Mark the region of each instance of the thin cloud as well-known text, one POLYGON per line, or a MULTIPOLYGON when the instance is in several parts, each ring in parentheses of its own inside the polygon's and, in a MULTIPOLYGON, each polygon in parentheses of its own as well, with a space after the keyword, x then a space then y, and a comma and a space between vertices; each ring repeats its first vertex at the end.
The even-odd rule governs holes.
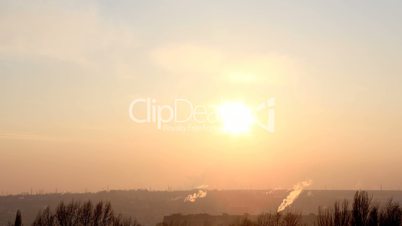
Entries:
POLYGON ((75 63, 89 65, 96 65, 103 62, 122 63, 126 62, 127 57, 132 50, 138 47, 138 41, 133 33, 128 26, 121 24, 111 23, 102 18, 96 6, 77 9, 68 8, 58 4, 50 4, 50 2, 42 2, 41 4, 24 6, 24 7, 14 6, 0 12, 0 32, 5 35, 0 36, 0 55, 10 57, 16 57, 33 58, 37 57, 53 59, 75 63))
POLYGON ((274 53, 266 54, 258 54, 252 53, 231 51, 230 54, 219 49, 209 47, 204 45, 189 43, 178 43, 176 44, 171 44, 152 50, 150 56, 152 61, 159 67, 176 76, 181 76, 185 77, 192 76, 200 76, 212 78, 216 78, 225 82, 229 82, 242 84, 247 83, 260 83, 276 85, 283 84, 295 79, 299 66, 295 60, 287 56, 279 55, 274 53))

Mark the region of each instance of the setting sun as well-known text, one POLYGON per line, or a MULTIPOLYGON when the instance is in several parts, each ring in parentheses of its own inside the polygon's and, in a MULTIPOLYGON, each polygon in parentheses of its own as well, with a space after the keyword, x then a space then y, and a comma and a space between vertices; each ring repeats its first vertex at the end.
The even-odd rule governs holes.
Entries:
POLYGON ((250 108, 241 102, 226 102, 218 107, 218 111, 219 117, 222 123, 223 131, 228 133, 235 134, 241 134, 248 133, 251 127, 255 120, 254 116, 250 108))

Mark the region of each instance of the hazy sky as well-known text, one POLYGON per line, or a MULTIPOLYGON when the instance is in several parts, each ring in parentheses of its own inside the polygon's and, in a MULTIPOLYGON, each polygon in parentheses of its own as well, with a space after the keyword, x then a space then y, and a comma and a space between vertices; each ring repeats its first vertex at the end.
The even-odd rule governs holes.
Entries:
POLYGON ((106 188, 125 189, 132 188, 185 189, 207 184, 211 188, 287 188, 302 180, 312 179, 312 188, 357 189, 402 188, 402 115, 402 1, 184 1, 43 1, 0 0, 0 192, 47 191, 95 191, 106 188), (180 132, 158 130, 154 124, 139 124, 131 121, 128 112, 132 99, 153 97, 157 104, 172 104, 175 98, 183 98, 200 105, 218 104, 227 101, 241 101, 253 107, 270 97, 275 97, 276 131, 269 133, 255 126, 246 134, 236 135, 207 130, 180 132))

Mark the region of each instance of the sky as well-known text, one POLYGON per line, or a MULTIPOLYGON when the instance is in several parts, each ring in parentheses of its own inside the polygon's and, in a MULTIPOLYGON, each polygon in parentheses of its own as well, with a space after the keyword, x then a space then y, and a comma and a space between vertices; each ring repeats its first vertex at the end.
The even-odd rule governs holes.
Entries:
MULTIPOLYGON (((402 130, 402 63, 402 3, 398 1, 236 1, 230 0, 178 1, 49 1, 0 0, 0 193, 72 191, 77 192, 111 189, 190 189, 205 184, 211 189, 265 189, 288 188, 301 181, 310 180, 314 189, 401 189, 402 130), (220 124, 167 122, 161 130, 156 123, 139 123, 132 120, 130 106, 133 100, 152 99, 152 106, 171 106, 177 100, 185 100, 197 106, 222 106, 226 103, 240 103, 246 108, 238 108, 222 117, 228 119, 239 114, 234 123, 244 118, 242 112, 252 109, 270 98, 275 98, 275 132, 267 131, 257 125, 252 125, 246 133, 234 134, 221 131, 220 124), (200 125, 208 128, 193 129, 200 125)), ((147 110, 144 106, 134 114, 144 116, 147 110)), ((170 107, 159 116, 168 117, 170 107)), ((177 110, 178 114, 186 114, 186 110, 177 110)))

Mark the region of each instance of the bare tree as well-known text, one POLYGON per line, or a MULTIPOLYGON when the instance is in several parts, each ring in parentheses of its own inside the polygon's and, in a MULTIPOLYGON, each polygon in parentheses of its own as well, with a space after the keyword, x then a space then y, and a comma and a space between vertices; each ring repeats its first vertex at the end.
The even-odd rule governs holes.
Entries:
MULTIPOLYGON (((275 215, 270 213, 263 213, 257 217, 257 221, 256 225, 259 226, 279 226, 279 223, 278 216, 276 213, 275 215)), ((279 218, 280 220, 280 217, 279 218)))
POLYGON ((370 208, 370 212, 368 218, 367 225, 370 226, 378 226, 379 224, 379 210, 378 206, 375 205, 370 208))
POLYGON ((301 216, 300 214, 296 214, 289 212, 288 211, 283 217, 282 221, 281 226, 301 226, 301 216))
POLYGON ((102 226, 112 225, 111 224, 113 223, 113 219, 114 215, 110 202, 109 202, 104 205, 102 220, 101 222, 102 226))
POLYGON ((56 225, 55 222, 55 217, 51 212, 50 208, 48 207, 46 207, 43 211, 39 211, 39 212, 33 224, 33 226, 41 226, 45 225, 52 226, 56 225))
POLYGON ((370 206, 372 198, 370 197, 369 199, 368 193, 364 191, 358 191, 355 193, 353 205, 351 222, 351 226, 366 226, 367 224, 368 217, 370 210, 370 206))
POLYGON ((394 202, 391 198, 391 200, 389 200, 385 208, 381 211, 379 223, 380 226, 401 226, 402 224, 402 211, 398 203, 394 202))
POLYGON ((247 215, 245 215, 242 219, 239 226, 255 226, 255 223, 249 219, 247 215))
POLYGON ((265 213, 258 216, 257 219, 256 223, 254 223, 254 225, 259 226, 298 226, 302 225, 301 220, 301 214, 296 214, 289 212, 288 212, 284 215, 281 214, 283 213, 277 212, 275 214, 269 213, 265 213))
POLYGON ((333 225, 336 226, 348 226, 350 222, 350 217, 349 204, 347 200, 345 200, 341 203, 339 202, 335 202, 334 206, 333 221, 333 225))
POLYGON ((326 208, 324 209, 321 207, 318 208, 317 225, 320 226, 333 226, 333 217, 330 209, 326 208))
POLYGON ((93 206, 91 201, 87 201, 89 202, 86 202, 81 206, 79 216, 79 220, 80 224, 84 226, 88 226, 91 224, 93 215, 93 206))
POLYGON ((52 213, 49 207, 45 208, 44 210, 39 212, 37 216, 32 225, 35 226, 141 226, 137 221, 130 218, 125 218, 121 215, 115 216, 111 205, 108 201, 108 203, 98 202, 94 208, 90 201, 83 203, 73 201, 67 204, 63 202, 59 203, 54 213, 52 213))
POLYGON ((101 222, 103 214, 103 203, 102 201, 98 203, 95 207, 93 217, 93 226, 101 226, 101 222))
POLYGON ((16 215, 15 224, 13 225, 18 226, 22 226, 22 220, 21 211, 19 210, 18 209, 16 215))

